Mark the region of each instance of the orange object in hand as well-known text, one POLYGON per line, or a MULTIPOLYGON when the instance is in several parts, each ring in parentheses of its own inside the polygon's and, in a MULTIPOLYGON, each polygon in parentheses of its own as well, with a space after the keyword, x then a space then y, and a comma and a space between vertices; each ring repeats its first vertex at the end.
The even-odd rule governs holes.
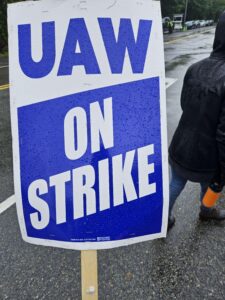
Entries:
POLYGON ((216 203, 221 193, 219 192, 217 192, 213 191, 209 186, 203 198, 202 203, 205 206, 209 208, 214 206, 216 203))

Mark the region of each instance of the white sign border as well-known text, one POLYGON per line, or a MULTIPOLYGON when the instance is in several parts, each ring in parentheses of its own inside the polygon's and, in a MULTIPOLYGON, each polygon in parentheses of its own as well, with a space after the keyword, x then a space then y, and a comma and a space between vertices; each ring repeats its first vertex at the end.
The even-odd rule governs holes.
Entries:
MULTIPOLYGON (((20 174, 20 163, 18 154, 19 144, 18 122, 17 113, 17 108, 13 107, 13 103, 15 103, 17 98, 14 90, 13 89, 14 83, 10 78, 10 83, 11 119, 13 138, 13 153, 14 171, 14 182, 16 199, 16 203, 18 214, 18 218, 23 240, 31 244, 55 247, 76 250, 97 250, 114 248, 122 246, 127 246, 133 244, 160 238, 166 237, 167 231, 168 212, 169 200, 169 191, 168 184, 169 180, 167 146, 167 130, 161 130, 167 128, 166 117, 166 106, 165 83, 165 70, 157 76, 160 76, 160 104, 161 140, 162 165, 163 187, 163 200, 162 225, 160 233, 147 235, 138 237, 118 240, 114 241, 94 242, 67 242, 54 240, 42 239, 30 237, 27 234, 24 217, 22 203, 21 188, 20 179, 15 174, 20 174)), ((158 7, 158 15, 160 26, 161 24, 160 2, 148 0, 154 7, 158 7)), ((14 41, 12 35, 10 35, 10 25, 9 28, 9 45, 13 45, 14 41)), ((9 54, 9 64, 13 66, 13 60, 9 54)), ((160 32, 159 38, 163 41, 162 32, 160 32)), ((20 3, 8 5, 11 7, 13 5, 20 5, 20 3)), ((9 9, 8 11, 10 15, 11 10, 9 9)))

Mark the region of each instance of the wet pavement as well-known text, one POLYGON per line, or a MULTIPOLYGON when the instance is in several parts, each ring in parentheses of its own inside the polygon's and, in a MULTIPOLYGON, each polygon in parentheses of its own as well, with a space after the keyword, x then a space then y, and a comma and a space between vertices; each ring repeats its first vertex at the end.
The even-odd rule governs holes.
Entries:
POLYGON ((189 65, 209 56, 212 49, 213 40, 214 34, 214 29, 210 29, 212 30, 197 35, 195 34, 191 36, 185 37, 180 37, 180 39, 172 42, 174 43, 165 44, 165 57, 166 77, 177 78, 177 82, 168 89, 167 90, 167 113, 168 135, 169 143, 176 127, 181 113, 179 98, 184 76, 187 69, 189 65))
MULTIPOLYGON (((13 194, 13 174, 12 170, 13 166, 12 164, 11 131, 10 117, 9 96, 9 90, 0 90, 0 192, 1 190, 0 197, 0 203, 13 194)), ((0 57, 0 86, 8 83, 8 61, 7 57, 0 57)))
MULTIPOLYGON (((199 205, 198 198, 200 190, 197 184, 189 183, 175 205, 176 225, 169 233, 168 238, 110 250, 98 251, 99 273, 99 300, 121 300, 125 299, 136 300, 205 299, 225 300, 225 223, 205 222, 200 222, 198 218, 199 205)), ((20 300, 41 299, 80 299, 80 252, 30 245, 22 241, 18 226, 15 205, 0 215, 0 299, 20 300)), ((185 72, 189 65, 209 55, 213 39, 213 30, 211 33, 201 34, 175 41, 165 45, 166 71, 166 76, 179 79, 167 91, 168 139, 170 141, 179 119, 181 112, 179 102, 180 93, 185 72)), ((9 114, 9 95, 7 91, 0 91, 0 186, 1 190, 0 201, 13 193, 12 178, 11 145, 9 114)), ((0 69, 0 82, 6 83, 7 70, 0 69)), ((225 208, 225 202, 222 198, 219 205, 225 208)))
POLYGON ((3 85, 8 83, 8 57, 6 56, 0 56, 0 85, 3 85))
POLYGON ((164 42, 166 43, 170 43, 176 40, 178 40, 184 37, 186 37, 185 38, 190 36, 191 38, 195 35, 198 35, 200 33, 204 33, 202 34, 209 32, 215 28, 215 25, 213 25, 213 26, 197 28, 195 29, 183 31, 179 31, 177 30, 170 34, 168 32, 164 34, 164 42))

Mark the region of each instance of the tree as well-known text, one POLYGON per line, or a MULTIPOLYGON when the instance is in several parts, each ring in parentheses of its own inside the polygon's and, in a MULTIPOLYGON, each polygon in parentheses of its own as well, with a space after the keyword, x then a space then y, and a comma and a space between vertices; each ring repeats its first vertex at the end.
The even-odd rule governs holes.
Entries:
POLYGON ((185 7, 185 0, 161 0, 161 4, 162 14, 163 17, 166 16, 172 17, 174 13, 175 14, 180 13, 184 13, 185 7))
MULTIPOLYGON (((187 20, 195 20, 208 19, 212 19, 216 21, 221 13, 225 10, 225 0, 188 0, 187 20)), ((168 16, 172 17, 174 13, 175 14, 178 13, 183 13, 184 15, 185 10, 185 6, 186 0, 161 0, 162 16, 168 16)))
MULTIPOLYGON (((0 52, 4 51, 2 50, 7 50, 7 41, 8 37, 7 32, 7 4, 10 3, 18 2, 18 0, 0 0, 1 1, 0 4, 0 52)), ((21 0, 19 1, 23 1, 25 0, 21 0)))

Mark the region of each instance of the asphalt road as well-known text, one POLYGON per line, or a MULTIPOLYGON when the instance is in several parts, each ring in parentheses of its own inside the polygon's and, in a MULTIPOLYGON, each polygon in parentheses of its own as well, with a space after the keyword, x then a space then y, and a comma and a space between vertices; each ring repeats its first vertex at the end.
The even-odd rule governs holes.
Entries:
MULTIPOLYGON (((168 238, 110 250, 98 251, 99 279, 99 300, 122 300, 126 299, 133 300, 202 299, 225 300, 225 223, 207 222, 203 223, 198 220, 199 202, 198 203, 199 189, 197 184, 189 183, 175 205, 176 225, 169 233, 168 238)), ((72 299, 79 300, 81 295, 80 286, 80 252, 31 245, 22 241, 18 226, 15 205, 0 215, 0 299, 20 300, 41 299, 72 299)), ((167 77, 178 78, 177 82, 167 90, 168 137, 170 141, 180 116, 179 98, 184 72, 190 64, 209 55, 213 39, 213 32, 186 37, 165 45, 166 69, 167 77)), ((12 160, 9 107, 9 90, 0 91, 0 201, 4 200, 13 193, 12 174, 12 160)), ((7 84, 7 68, 0 68, 0 84, 7 84)), ((7 62, 0 58, 0 66, 4 66, 7 62)), ((221 199, 220 206, 225 208, 225 200, 221 199)))

